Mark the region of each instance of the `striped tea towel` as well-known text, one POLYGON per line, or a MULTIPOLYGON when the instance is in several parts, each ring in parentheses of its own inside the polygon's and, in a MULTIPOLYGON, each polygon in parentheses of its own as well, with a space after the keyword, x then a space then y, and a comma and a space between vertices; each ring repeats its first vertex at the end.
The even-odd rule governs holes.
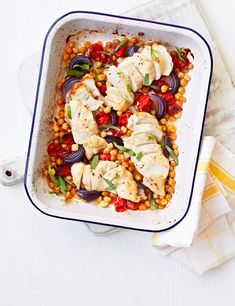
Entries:
POLYGON ((235 156, 222 145, 216 141, 214 137, 207 136, 203 138, 195 181, 195 185, 190 209, 184 220, 171 230, 154 234, 152 241, 158 252, 163 255, 169 255, 197 272, 201 274, 208 270, 218 266, 235 255, 235 156))

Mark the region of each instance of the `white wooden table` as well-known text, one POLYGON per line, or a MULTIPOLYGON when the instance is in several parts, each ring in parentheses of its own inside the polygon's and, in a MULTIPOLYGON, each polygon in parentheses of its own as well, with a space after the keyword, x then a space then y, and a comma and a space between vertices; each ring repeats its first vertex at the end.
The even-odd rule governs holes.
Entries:
MULTIPOLYGON (((150 243, 151 234, 124 230, 106 237, 94 237, 82 223, 59 220, 47 217, 37 211, 30 203, 26 196, 22 183, 8 189, 0 185, 0 306, 68 306, 151 306, 155 305, 162 306, 218 306, 222 305, 235 306, 235 259, 232 260, 221 267, 202 276, 197 275, 170 259, 157 256, 150 243)), ((0 13, 1 65, 0 82, 1 86, 0 153, 0 160, 26 152, 27 148, 31 119, 20 100, 18 84, 18 72, 20 63, 28 56, 41 48, 44 35, 51 24, 57 17, 68 11, 75 10, 91 10, 118 14, 145 2, 145 0, 108 0, 90 1, 72 0, 68 1, 56 0, 20 0, 2 1, 0 13)), ((235 76, 235 20, 234 16, 235 4, 228 0, 221 1, 201 0, 231 69, 235 76)))

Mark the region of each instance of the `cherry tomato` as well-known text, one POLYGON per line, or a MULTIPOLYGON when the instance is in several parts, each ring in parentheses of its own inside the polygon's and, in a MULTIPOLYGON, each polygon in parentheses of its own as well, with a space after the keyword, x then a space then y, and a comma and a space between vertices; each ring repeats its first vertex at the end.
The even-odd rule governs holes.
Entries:
POLYGON ((67 176, 71 176, 71 171, 70 166, 66 164, 63 164, 57 168, 57 174, 60 176, 65 177, 67 176))
POLYGON ((126 200, 119 197, 117 195, 116 198, 114 202, 116 212, 124 212, 126 209, 126 200))
POLYGON ((73 137, 71 133, 68 133, 62 136, 62 143, 64 144, 68 144, 66 145, 71 146, 74 142, 73 137))
POLYGON ((129 200, 127 200, 125 206, 127 209, 134 210, 138 210, 139 208, 139 203, 134 202, 129 200))
POLYGON ((99 154, 99 160, 111 160, 111 158, 110 154, 100 153, 99 154))
POLYGON ((114 54, 118 57, 125 57, 126 51, 126 47, 125 46, 121 46, 114 54))
POLYGON ((104 125, 108 123, 110 118, 110 115, 103 112, 98 113, 95 117, 96 121, 99 125, 104 125))
POLYGON ((123 132, 120 130, 113 130, 111 131, 113 136, 120 137, 124 136, 123 135, 123 132))
POLYGON ((181 51, 182 54, 184 58, 184 61, 180 59, 176 51, 172 51, 171 54, 172 59, 174 68, 177 68, 181 70, 183 69, 187 69, 189 64, 190 64, 190 62, 188 58, 187 57, 187 53, 186 53, 183 51, 181 51))
POLYGON ((64 158, 69 155, 70 150, 68 148, 66 149, 62 148, 61 144, 57 143, 49 143, 48 146, 48 150, 47 148, 48 153, 51 157, 55 157, 63 159, 64 158))
POLYGON ((147 94, 143 94, 138 96, 136 104, 139 110, 145 112, 149 112, 151 110, 152 106, 152 101, 149 95, 147 94))
POLYGON ((100 60, 105 57, 105 54, 102 53, 103 49, 103 48, 100 44, 94 43, 95 44, 91 44, 91 46, 89 48, 88 53, 90 58, 96 60, 100 60))
POLYGON ((162 95, 165 100, 166 101, 168 106, 171 105, 173 105, 175 103, 175 99, 173 94, 171 93, 163 93, 162 95))
POLYGON ((47 150, 49 155, 52 157, 58 157, 58 155, 62 147, 61 146, 59 143, 57 143, 51 142, 53 143, 49 143, 48 146, 47 150))
POLYGON ((104 96, 106 96, 106 92, 107 88, 106 84, 102 84, 102 85, 99 89, 101 94, 104 96))
POLYGON ((132 113, 131 111, 127 111, 125 112, 120 116, 118 118, 117 125, 120 126, 126 126, 128 124, 128 120, 129 118, 132 114, 132 113))
POLYGON ((169 105, 167 111, 167 113, 171 116, 173 116, 175 114, 180 113, 178 112, 182 111, 182 107, 179 106, 175 104, 171 105, 169 105))

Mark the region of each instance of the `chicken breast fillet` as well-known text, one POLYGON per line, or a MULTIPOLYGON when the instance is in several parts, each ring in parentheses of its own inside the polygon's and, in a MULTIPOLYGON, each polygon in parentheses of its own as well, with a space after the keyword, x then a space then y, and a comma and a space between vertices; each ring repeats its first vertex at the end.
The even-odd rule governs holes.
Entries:
POLYGON ((119 89, 115 87, 109 86, 108 85, 106 92, 107 96, 105 98, 105 105, 106 105, 113 108, 115 110, 119 111, 124 112, 130 107, 130 103, 122 96, 119 89))
POLYGON ((97 154, 100 150, 104 149, 107 145, 108 144, 105 139, 100 137, 96 135, 94 135, 84 140, 83 145, 87 159, 90 160, 93 156, 93 155, 97 154))
POLYGON ((159 53, 156 52, 152 47, 153 46, 145 46, 141 53, 143 55, 148 59, 153 61, 155 72, 155 80, 161 79, 160 78, 163 72, 164 68, 164 63, 162 58, 159 53))
POLYGON ((138 53, 134 53, 134 54, 132 57, 132 62, 137 69, 145 80, 147 75, 148 77, 149 86, 152 83, 155 78, 155 70, 153 61, 142 54, 138 53))
POLYGON ((163 67, 162 71, 162 75, 169 75, 171 72, 173 68, 173 63, 172 58, 167 49, 165 46, 154 43, 152 46, 152 50, 159 54, 162 59, 163 67))

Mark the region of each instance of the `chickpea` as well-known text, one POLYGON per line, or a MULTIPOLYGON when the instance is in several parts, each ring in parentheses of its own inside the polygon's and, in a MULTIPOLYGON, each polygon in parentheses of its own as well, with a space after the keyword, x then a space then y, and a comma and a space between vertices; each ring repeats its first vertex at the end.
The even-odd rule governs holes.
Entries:
POLYGON ((169 173, 169 177, 174 178, 175 176, 175 172, 174 171, 170 171, 169 173))
POLYGON ((168 184, 173 187, 174 187, 176 183, 174 179, 173 178, 169 178, 168 180, 168 184))
POLYGON ((185 74, 182 72, 178 72, 178 76, 180 79, 184 78, 185 74))
POLYGON ((104 108, 104 113, 110 113, 111 112, 111 108, 107 106, 107 107, 104 108))
POLYGON ((164 125, 168 122, 167 121, 165 118, 161 118, 163 119, 160 119, 160 123, 163 125, 164 125))
POLYGON ((106 75, 102 73, 103 74, 98 75, 97 79, 98 77, 98 81, 105 81, 106 79, 106 75))
POLYGON ((73 53, 70 55, 70 59, 74 59, 72 58, 76 57, 76 54, 73 53))
POLYGON ((54 138, 56 139, 60 137, 60 134, 58 132, 54 134, 54 138))
POLYGON ((105 202, 110 203, 112 201, 111 197, 109 197, 105 196, 104 199, 105 202))
POLYGON ((73 48, 75 47, 75 42, 74 41, 70 41, 68 44, 68 47, 73 48))
POLYGON ((67 47, 65 50, 66 53, 70 55, 71 53, 72 55, 73 51, 71 47, 67 47))
POLYGON ((174 96, 176 100, 180 100, 182 97, 182 96, 179 92, 174 95, 174 96))
POLYGON ((121 126, 121 130, 123 133, 124 134, 128 133, 127 132, 127 128, 125 126, 121 126))
POLYGON ((58 115, 59 117, 60 118, 64 118, 64 111, 59 111, 58 115))
POLYGON ((172 116, 170 116, 169 119, 169 121, 174 122, 175 120, 176 119, 172 116))
POLYGON ((58 157, 56 161, 57 165, 62 165, 63 162, 61 162, 63 161, 59 158, 58 157))
POLYGON ((191 80, 191 77, 189 75, 185 74, 184 77, 185 80, 187 81, 191 80))
POLYGON ((72 186, 69 184, 67 184, 66 187, 68 191, 71 191, 72 190, 72 186))
POLYGON ((191 70, 195 67, 194 66, 191 62, 188 67, 189 70, 191 70))
POLYGON ((168 188, 168 192, 171 194, 175 193, 173 192, 175 191, 173 186, 169 186, 168 188))
POLYGON ((46 168, 43 172, 44 176, 48 176, 48 170, 46 168))
POLYGON ((63 56, 63 60, 67 61, 67 59, 68 61, 70 57, 68 53, 64 53, 63 56))
POLYGON ((85 54, 87 50, 86 47, 83 46, 79 48, 79 52, 84 55, 85 54))
POLYGON ((169 87, 166 85, 162 85, 161 88, 161 92, 165 93, 166 92, 168 91, 169 87))
POLYGON ((137 181, 141 181, 142 179, 142 175, 138 173, 138 174, 135 175, 135 180, 137 181))
POLYGON ((159 204, 158 204, 157 208, 160 209, 164 209, 165 207, 165 205, 159 204))
POLYGON ((91 42, 87 41, 84 42, 84 47, 89 48, 91 44, 91 42))
POLYGON ((61 99, 57 99, 56 102, 57 105, 60 106, 64 104, 64 101, 61 99))
POLYGON ((110 151, 110 155, 112 156, 116 156, 117 155, 117 151, 118 150, 114 149, 110 151))
POLYGON ((53 189, 55 187, 54 183, 50 181, 48 184, 51 189, 53 189))
POLYGON ((121 116, 122 114, 122 112, 118 111, 117 112, 117 116, 121 116))
POLYGON ((102 138, 104 138, 108 135, 107 134, 105 131, 101 131, 101 134, 100 134, 102 138))
POLYGON ((183 102, 179 100, 176 100, 175 104, 176 102, 176 105, 181 106, 182 106, 183 102))
POLYGON ((171 132, 175 132, 176 131, 176 127, 174 125, 170 125, 167 127, 167 131, 171 133, 171 132))
POLYGON ((163 125, 164 126, 161 126, 162 131, 165 132, 167 131, 167 127, 163 125))
POLYGON ((129 138, 132 134, 132 131, 130 130, 128 130, 126 134, 129 138))
POLYGON ((120 42, 120 40, 118 39, 114 39, 113 42, 114 45, 118 45, 120 42))
POLYGON ((165 199, 162 199, 161 201, 161 205, 165 205, 169 202, 165 199))
POLYGON ((176 162, 172 160, 170 163, 171 166, 175 167, 176 166, 176 162))
POLYGON ((112 46, 112 42, 108 41, 110 42, 106 42, 106 46, 107 48, 111 48, 112 46))
POLYGON ((71 199, 73 196, 70 191, 68 191, 65 196, 67 200, 68 199, 71 199))
POLYGON ((52 130, 53 128, 53 131, 57 133, 58 131, 59 133, 59 129, 60 130, 58 125, 56 124, 54 124, 52 130))
POLYGON ((132 37, 130 40, 130 41, 133 45, 137 43, 138 42, 138 38, 136 37, 132 37))
POLYGON ((142 204, 139 205, 139 210, 146 210, 147 208, 147 206, 146 205, 142 203, 142 204))
POLYGON ((64 122, 64 119, 60 118, 57 122, 57 125, 61 126, 64 122))
POLYGON ((100 61, 96 61, 94 64, 94 67, 97 68, 101 68, 103 65, 104 64, 100 61))
POLYGON ((60 137, 63 137, 65 134, 65 132, 60 132, 60 137))
POLYGON ((188 83, 185 79, 181 79, 183 80, 180 80, 180 86, 184 87, 188 85, 186 84, 188 83))
POLYGON ((166 197, 165 195, 166 200, 169 200, 167 201, 171 200, 172 196, 171 194, 166 194, 166 197))
POLYGON ((178 149, 178 145, 176 144, 172 144, 172 148, 173 150, 178 149))
POLYGON ((79 53, 79 49, 76 47, 75 47, 72 49, 74 54, 78 54, 79 53))
POLYGON ((70 128, 68 123, 63 123, 62 128, 62 129, 66 131, 70 129, 68 128, 70 128))
POLYGON ((183 87, 179 87, 178 89, 178 93, 182 94, 185 93, 185 89, 183 87))
POLYGON ((57 89, 61 89, 62 85, 63 84, 61 80, 59 81, 58 81, 56 85, 57 89))
POLYGON ((151 110, 150 112, 152 115, 156 115, 156 111, 155 110, 151 110))

